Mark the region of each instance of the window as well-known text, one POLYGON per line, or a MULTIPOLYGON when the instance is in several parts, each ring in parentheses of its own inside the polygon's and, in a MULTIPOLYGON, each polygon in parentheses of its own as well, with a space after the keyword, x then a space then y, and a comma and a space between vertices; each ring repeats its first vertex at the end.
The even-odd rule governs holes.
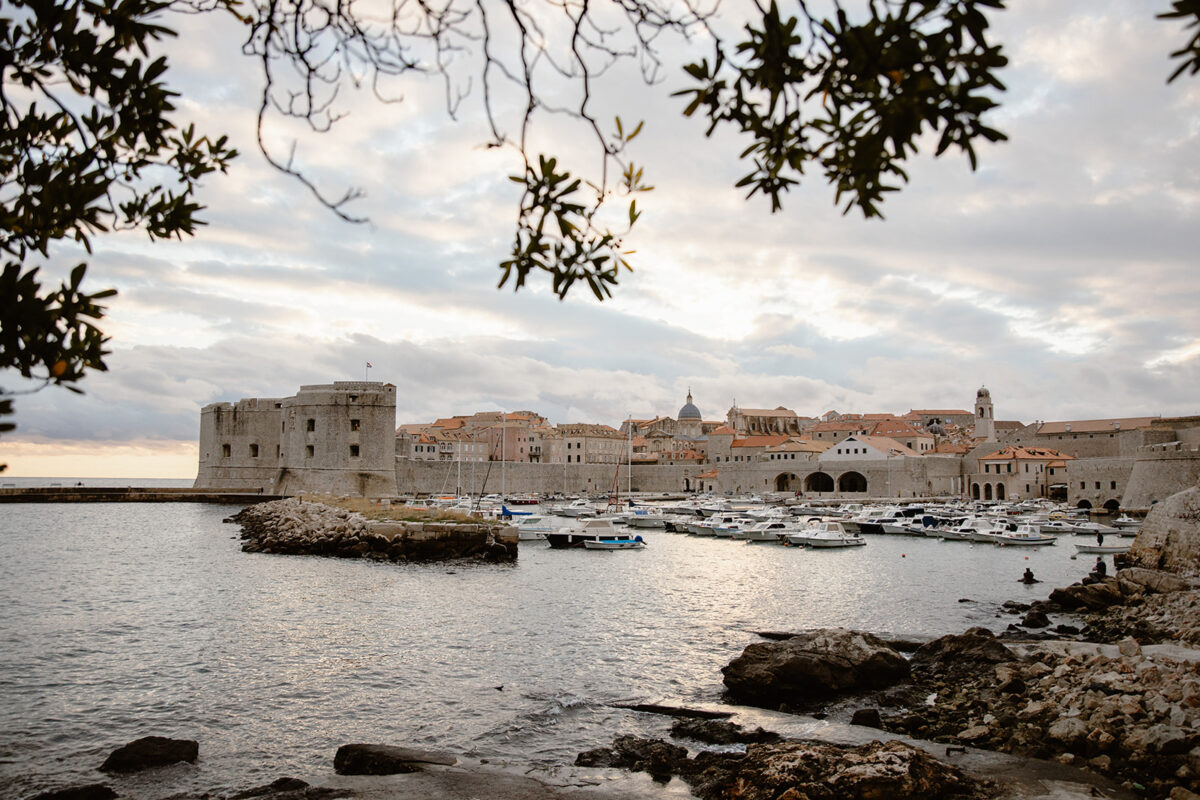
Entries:
POLYGON ((360 431, 361 427, 360 419, 350 419, 350 431, 355 432, 360 431))
POLYGON ((315 419, 309 418, 306 423, 306 430, 309 432, 315 432, 315 419))
POLYGON ((277 460, 280 457, 281 453, 281 447, 280 445, 276 445, 276 456, 277 460))
POLYGON ((1117 489, 1117 482, 1115 481, 1111 481, 1110 485, 1110 489, 1114 490, 1117 489))
POLYGON ((1006 465, 1007 467, 1007 472, 1010 473, 1012 472, 1012 465, 1011 463, 1006 465))
POLYGON ((259 448, 258 444, 249 444, 249 453, 251 458, 257 458, 259 455, 259 448))
POLYGON ((360 457, 360 445, 354 444, 350 446, 350 457, 355 458, 360 457))
POLYGON ((1081 482, 1080 485, 1080 489, 1082 490, 1086 489, 1086 482, 1081 482))
POLYGON ((314 445, 307 445, 305 449, 305 454, 306 458, 310 458, 314 456, 314 445))
POLYGON ((231 445, 227 444, 222 444, 222 458, 229 458, 231 455, 231 445))
POLYGON ((1095 484, 1095 489, 1099 490, 1101 488, 1101 484, 1100 481, 1096 481, 1095 484))

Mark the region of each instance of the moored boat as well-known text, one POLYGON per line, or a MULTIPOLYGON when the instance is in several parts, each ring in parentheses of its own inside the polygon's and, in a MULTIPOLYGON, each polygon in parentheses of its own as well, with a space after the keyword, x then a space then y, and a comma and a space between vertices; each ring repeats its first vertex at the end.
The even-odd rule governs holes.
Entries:
POLYGON ((839 521, 828 520, 815 523, 803 532, 787 535, 789 544, 820 548, 833 548, 859 546, 865 545, 865 539, 860 535, 848 533, 839 521))
POLYGON ((1000 546, 1035 546, 1056 545, 1057 539, 1053 534, 1043 534, 1027 523, 1018 527, 1016 531, 1000 533, 995 538, 996 544, 1000 546))
POLYGON ((583 543, 584 548, 590 550, 603 550, 610 551, 617 550, 644 549, 646 545, 640 534, 632 537, 626 536, 593 540, 585 540, 583 543))
POLYGON ((1074 545, 1078 554, 1092 554, 1105 555, 1127 553, 1131 549, 1132 543, 1124 544, 1100 545, 1088 544, 1090 545, 1074 545))
POLYGON ((611 520, 607 519, 586 519, 577 524, 547 532, 544 535, 551 548, 558 549, 576 547, 584 547, 586 541, 599 541, 605 539, 617 539, 624 538, 616 530, 611 520))

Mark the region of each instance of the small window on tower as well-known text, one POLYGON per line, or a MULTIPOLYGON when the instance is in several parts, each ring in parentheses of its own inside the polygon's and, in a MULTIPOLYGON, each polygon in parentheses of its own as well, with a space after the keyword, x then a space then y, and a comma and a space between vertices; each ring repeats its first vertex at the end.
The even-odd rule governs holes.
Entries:
POLYGON ((249 447, 250 458, 257 458, 259 455, 259 446, 256 444, 250 444, 249 447))
POLYGON ((350 431, 355 432, 360 431, 361 427, 360 420, 358 419, 350 419, 350 431))
POLYGON ((306 457, 310 458, 314 456, 314 445, 307 445, 305 449, 305 453, 306 457))
POLYGON ((360 456, 360 446, 356 444, 350 446, 350 457, 356 458, 360 456))
POLYGON ((309 418, 306 423, 306 430, 309 432, 315 432, 315 419, 309 418))
POLYGON ((231 444, 222 444, 222 457, 227 458, 231 456, 231 444))

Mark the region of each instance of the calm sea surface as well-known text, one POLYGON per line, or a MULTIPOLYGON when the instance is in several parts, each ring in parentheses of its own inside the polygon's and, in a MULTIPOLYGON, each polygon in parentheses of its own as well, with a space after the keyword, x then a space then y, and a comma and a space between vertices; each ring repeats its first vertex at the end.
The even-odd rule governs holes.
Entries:
POLYGON ((523 542, 517 565, 409 566, 240 552, 236 526, 221 523, 233 507, 180 504, 0 504, 0 797, 23 797, 50 788, 103 780, 133 798, 258 785, 285 774, 313 780, 329 774, 337 745, 363 740, 443 750, 553 771, 568 768, 578 751, 606 744, 621 733, 663 736, 671 720, 610 708, 612 701, 716 702, 721 698, 721 668, 761 631, 838 625, 885 632, 938 635, 981 624, 1000 631, 1013 618, 996 616, 999 602, 1038 598, 1086 573, 1092 561, 1072 558, 1071 536, 1039 551, 876 535, 862 548, 819 552, 650 531, 643 552, 552 551, 540 542, 523 542), (151 733, 199 740, 200 761, 133 778, 107 778, 95 769, 116 746, 151 733), (1016 582, 1026 565, 1046 582, 1031 588, 1016 582))

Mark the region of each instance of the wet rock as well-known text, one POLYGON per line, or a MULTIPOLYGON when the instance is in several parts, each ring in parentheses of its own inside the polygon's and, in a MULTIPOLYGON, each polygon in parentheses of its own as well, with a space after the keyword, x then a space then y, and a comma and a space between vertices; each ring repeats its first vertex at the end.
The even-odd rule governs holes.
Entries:
POLYGON ((447 754, 379 744, 369 744, 355 743, 340 746, 335 755, 334 769, 338 774, 349 775, 382 775, 410 773, 420 771, 422 763, 450 766, 458 762, 455 757, 447 754))
POLYGON ((1143 587, 1147 591, 1155 593, 1170 593, 1182 591, 1188 587, 1188 582, 1176 575, 1167 572, 1136 567, 1119 570, 1117 575, 1118 579, 1143 587))
POLYGON ((1046 614, 1039 610, 1034 609, 1028 612, 1022 620, 1021 625, 1027 628, 1044 628, 1049 626, 1050 622, 1046 614))
POLYGON ((871 634, 838 628, 805 632, 783 641, 754 643, 746 647, 742 654, 723 668, 724 682, 732 696, 744 702, 771 707, 787 704, 802 705, 816 699, 827 698, 841 692, 870 688, 884 688, 909 675, 908 662, 899 653, 871 634))
POLYGON ((262 798, 266 800, 306 800, 310 798, 317 798, 336 793, 336 789, 312 787, 305 781, 290 777, 281 777, 269 784, 257 787, 231 795, 228 800, 249 800, 249 798, 262 798))
POLYGON ((110 800, 119 796, 114 790, 104 784, 90 784, 76 787, 71 787, 50 791, 34 796, 31 800, 110 800))
POLYGON ((1077 635, 1080 633, 1080 629, 1075 626, 1067 624, 1058 624, 1053 629, 1055 633, 1066 635, 1077 635))
POLYGON ((664 741, 627 736, 623 736, 616 739, 612 748, 599 748, 579 754, 575 762, 575 766, 620 768, 646 772, 655 776, 668 776, 687 771, 688 753, 687 749, 664 741))
POLYGON ((681 719, 673 724, 670 730, 671 737, 692 739, 703 743, 724 745, 728 744, 775 741, 780 738, 778 734, 758 728, 753 731, 747 731, 739 725, 726 721, 719 720, 681 719))
POLYGON ((129 743, 112 752, 99 769, 110 772, 131 772, 181 762, 194 763, 198 755, 198 743, 194 740, 175 739, 157 736, 147 736, 129 743))
POLYGON ((883 727, 881 716, 877 708, 864 708, 856 710, 852 716, 850 723, 852 725, 882 729, 883 727))

